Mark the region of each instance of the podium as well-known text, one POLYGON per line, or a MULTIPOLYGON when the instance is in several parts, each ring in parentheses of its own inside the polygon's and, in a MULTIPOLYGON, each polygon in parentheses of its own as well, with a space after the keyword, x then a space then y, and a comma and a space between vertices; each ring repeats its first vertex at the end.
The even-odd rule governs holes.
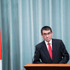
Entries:
POLYGON ((25 67, 24 68, 27 70, 70 70, 70 64, 27 64, 23 66, 25 67))

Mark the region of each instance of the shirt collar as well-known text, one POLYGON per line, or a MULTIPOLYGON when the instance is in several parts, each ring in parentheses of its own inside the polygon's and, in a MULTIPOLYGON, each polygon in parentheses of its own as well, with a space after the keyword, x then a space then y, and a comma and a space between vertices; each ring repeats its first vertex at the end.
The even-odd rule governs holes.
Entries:
MULTIPOLYGON (((49 43, 52 45, 52 38, 49 43)), ((48 45, 48 43, 49 42, 45 41, 46 45, 48 45)))

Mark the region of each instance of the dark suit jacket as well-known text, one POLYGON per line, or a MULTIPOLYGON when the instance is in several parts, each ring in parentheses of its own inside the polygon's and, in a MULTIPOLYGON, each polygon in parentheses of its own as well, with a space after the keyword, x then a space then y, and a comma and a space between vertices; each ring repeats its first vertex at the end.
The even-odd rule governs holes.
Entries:
POLYGON ((54 39, 52 39, 52 52, 53 60, 51 60, 48 50, 44 41, 42 42, 37 45, 36 46, 34 58, 33 63, 67 63, 69 59, 69 55, 66 49, 64 44, 63 44, 62 40, 54 39))

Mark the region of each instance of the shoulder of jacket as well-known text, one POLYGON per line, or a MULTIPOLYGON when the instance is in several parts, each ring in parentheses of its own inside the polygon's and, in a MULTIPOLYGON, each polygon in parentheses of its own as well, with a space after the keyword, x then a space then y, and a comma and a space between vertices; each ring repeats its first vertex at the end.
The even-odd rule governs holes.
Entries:
POLYGON ((60 39, 52 39, 52 41, 59 42, 59 43, 63 41, 60 39))
POLYGON ((63 41, 60 39, 53 39, 51 40, 58 41, 63 41))
POLYGON ((39 43, 35 46, 37 47, 41 47, 42 44, 43 46, 44 41, 43 41, 39 43))

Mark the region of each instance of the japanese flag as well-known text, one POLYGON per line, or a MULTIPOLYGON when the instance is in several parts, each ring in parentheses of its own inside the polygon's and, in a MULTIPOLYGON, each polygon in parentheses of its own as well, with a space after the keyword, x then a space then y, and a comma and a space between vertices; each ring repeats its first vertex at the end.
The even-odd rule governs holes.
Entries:
POLYGON ((1 45, 1 30, 0 32, 0 70, 2 70, 2 56, 1 45))

